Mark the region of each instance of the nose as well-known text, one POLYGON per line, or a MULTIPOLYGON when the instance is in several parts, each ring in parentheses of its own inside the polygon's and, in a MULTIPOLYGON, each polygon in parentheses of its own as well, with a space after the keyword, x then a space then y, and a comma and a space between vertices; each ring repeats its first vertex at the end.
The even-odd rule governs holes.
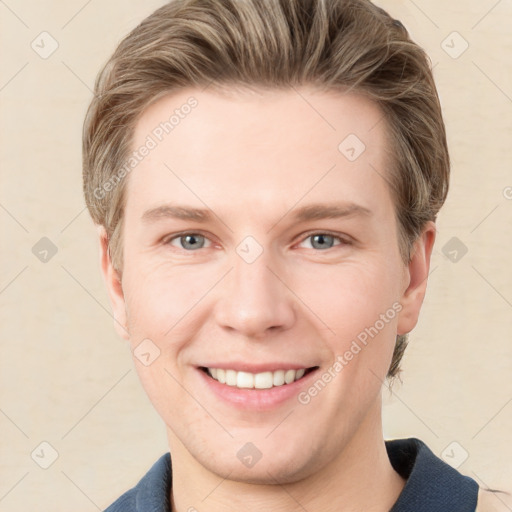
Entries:
POLYGON ((294 295, 287 286, 285 277, 275 270, 276 265, 269 256, 269 251, 265 251, 253 262, 249 263, 235 253, 233 260, 233 267, 224 280, 220 291, 221 295, 216 304, 216 323, 224 329, 235 331, 248 338, 260 339, 268 336, 270 331, 278 331, 285 330, 291 327, 295 320, 294 295))

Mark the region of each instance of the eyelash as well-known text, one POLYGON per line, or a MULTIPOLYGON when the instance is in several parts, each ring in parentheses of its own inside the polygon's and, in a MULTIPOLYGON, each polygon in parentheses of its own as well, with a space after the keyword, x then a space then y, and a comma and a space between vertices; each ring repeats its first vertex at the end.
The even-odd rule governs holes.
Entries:
MULTIPOLYGON (((351 241, 336 234, 328 231, 313 231, 305 233, 302 237, 299 241, 299 243, 304 241, 316 235, 326 235, 338 240, 340 243, 333 246, 327 249, 323 250, 312 248, 314 250, 318 252, 325 252, 339 246, 346 245, 350 245, 353 243, 351 241)), ((197 231, 189 231, 185 232, 179 233, 163 240, 163 245, 171 245, 171 242, 177 239, 190 235, 199 235, 212 242, 205 234, 197 231)), ((199 250, 188 250, 181 248, 182 251, 190 253, 197 252, 199 250)))

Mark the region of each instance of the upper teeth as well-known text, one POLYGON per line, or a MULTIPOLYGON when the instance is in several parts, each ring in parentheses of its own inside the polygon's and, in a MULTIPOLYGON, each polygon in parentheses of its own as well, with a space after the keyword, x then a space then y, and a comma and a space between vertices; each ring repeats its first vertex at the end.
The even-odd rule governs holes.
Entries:
POLYGON ((247 388, 266 389, 291 383, 301 378, 304 374, 306 369, 292 370, 278 370, 273 372, 269 371, 255 374, 247 372, 231 370, 227 370, 218 368, 207 368, 209 375, 216 380, 221 383, 240 388, 247 388))

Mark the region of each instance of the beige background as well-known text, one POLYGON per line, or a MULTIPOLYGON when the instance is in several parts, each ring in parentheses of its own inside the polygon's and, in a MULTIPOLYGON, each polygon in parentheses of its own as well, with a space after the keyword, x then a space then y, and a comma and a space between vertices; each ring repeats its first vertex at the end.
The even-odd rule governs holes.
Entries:
MULTIPOLYGON (((1 120, 1 170, 0 215, 2 234, 2 256, 0 264, 1 337, 0 443, 0 511, 93 511, 103 509, 138 479, 167 447, 163 423, 153 410, 137 380, 127 345, 116 337, 100 273, 94 228, 85 208, 81 190, 81 124, 97 71, 124 34, 163 2, 124 0, 60 1, 8 0, 0 2, 2 62, 0 84, 1 120), (44 264, 31 251, 42 237, 48 237, 59 251, 44 264), (45 60, 31 48, 32 40, 39 52, 52 48, 49 36, 38 36, 45 30, 58 42, 58 49, 45 60), (59 456, 47 470, 38 465, 50 462, 51 450, 39 443, 48 442, 59 456)), ((403 21, 414 39, 425 47, 431 57, 445 115, 453 165, 450 195, 439 219, 428 292, 419 325, 414 329, 404 362, 403 384, 385 392, 384 429, 387 438, 416 436, 425 441, 436 454, 460 461, 466 451, 469 456, 458 469, 484 485, 510 488, 512 480, 512 270, 512 69, 512 5, 511 1, 381 0, 378 4, 403 21), (450 261, 447 244, 455 236, 469 251, 457 262, 450 261), (470 45, 464 53, 453 58, 464 46, 461 37, 470 45)))

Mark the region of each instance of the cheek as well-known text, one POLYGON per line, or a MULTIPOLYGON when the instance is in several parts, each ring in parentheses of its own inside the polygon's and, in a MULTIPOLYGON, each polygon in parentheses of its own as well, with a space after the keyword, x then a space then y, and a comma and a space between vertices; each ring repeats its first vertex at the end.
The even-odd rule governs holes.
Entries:
MULTIPOLYGON (((399 297, 398 291, 399 287, 395 277, 396 273, 379 262, 361 261, 318 270, 313 277, 305 275, 296 278, 295 290, 297 294, 318 316, 331 330, 331 334, 336 338, 353 338, 366 328, 372 326, 384 315, 389 312, 385 328, 389 329, 389 323, 394 323, 396 308, 399 297)), ((379 322, 380 330, 384 330, 379 322)))
POLYGON ((211 269, 192 267, 187 268, 177 265, 158 266, 144 265, 152 271, 146 271, 140 267, 132 266, 134 270, 126 274, 125 296, 127 309, 128 323, 132 330, 139 333, 143 332, 148 337, 152 336, 158 339, 170 336, 180 328, 186 318, 197 310, 201 299, 218 279, 211 269))
POLYGON ((318 311, 322 322, 330 327, 326 337, 332 357, 339 362, 337 374, 341 375, 341 379, 336 379, 342 388, 349 382, 373 394, 373 389, 377 390, 385 376, 390 365, 396 338, 398 315, 401 309, 399 301, 399 284, 394 276, 397 273, 383 263, 364 262, 331 273, 328 279, 320 280, 324 283, 323 294, 317 290, 306 298, 314 311, 318 311))
MULTIPOLYGON (((141 384, 149 399, 158 413, 169 427, 176 415, 176 411, 182 411, 187 410, 187 405, 189 398, 183 387, 178 383, 183 381, 183 376, 179 373, 179 369, 168 363, 168 356, 162 352, 162 355, 147 367, 134 357, 134 362, 141 384)), ((201 412, 190 408, 190 404, 188 404, 188 414, 197 417, 201 412)))

